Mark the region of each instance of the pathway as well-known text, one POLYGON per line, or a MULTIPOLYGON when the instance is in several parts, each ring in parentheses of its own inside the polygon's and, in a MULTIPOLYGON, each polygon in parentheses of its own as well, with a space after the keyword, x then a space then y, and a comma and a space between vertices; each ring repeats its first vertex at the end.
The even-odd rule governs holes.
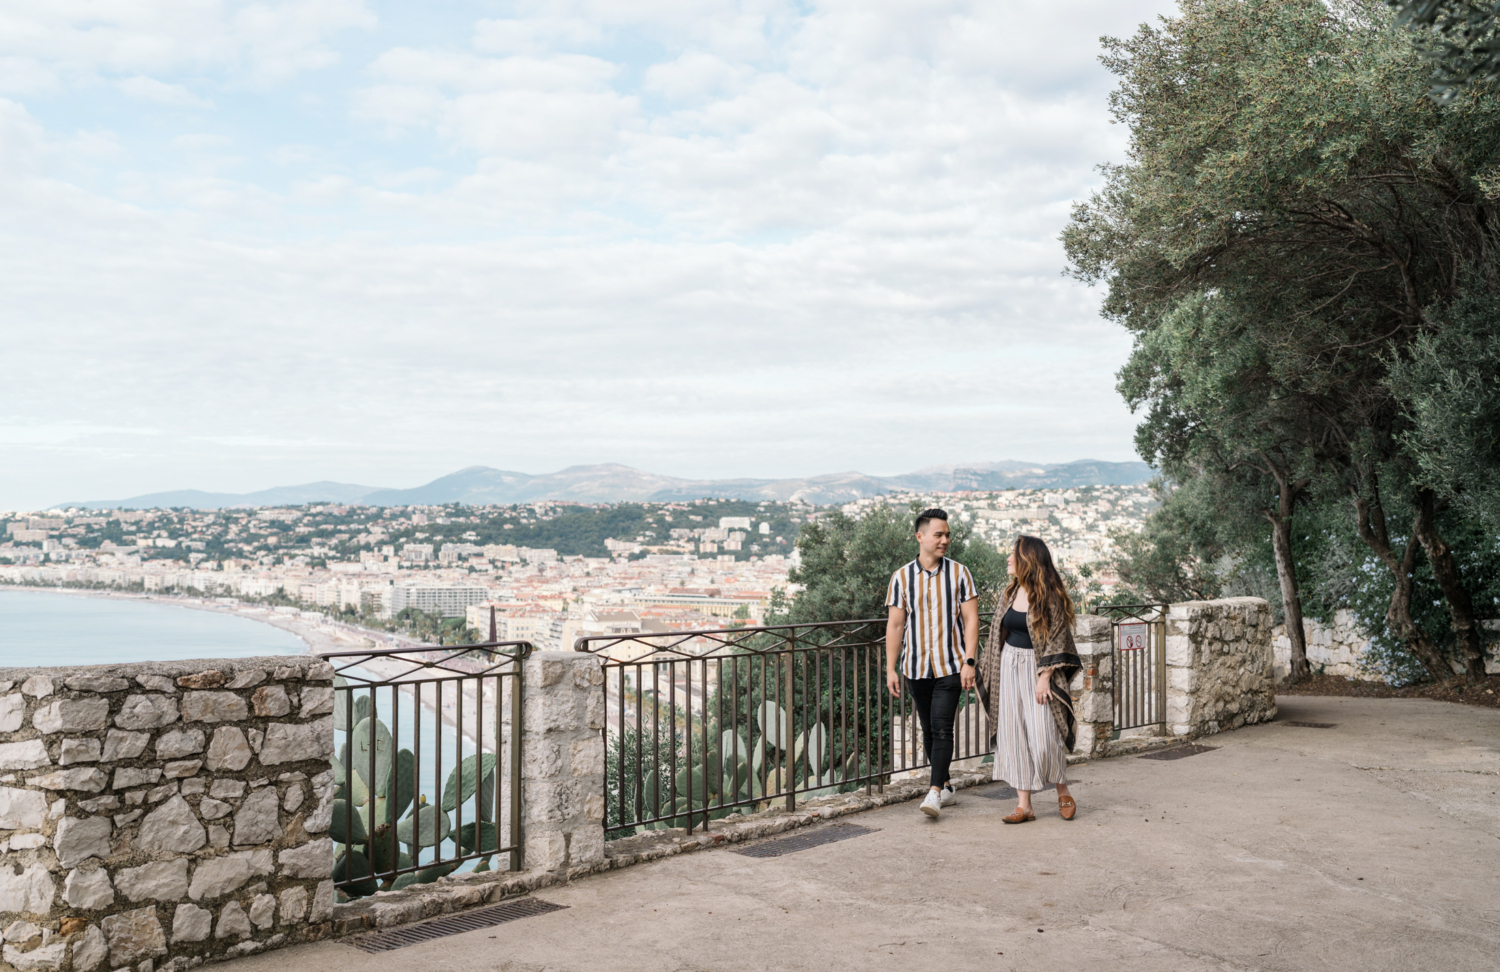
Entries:
POLYGON ((688 855, 594 877, 536 895, 568 909, 373 956, 331 941, 238 960, 224 972, 324 972, 357 966, 363 972, 469 972, 759 970, 935 970, 1108 968, 1111 972, 1193 970, 1496 970, 1500 958, 1500 711, 1419 700, 1285 697, 1278 722, 1204 740, 1216 750, 1174 761, 1122 757, 1074 767, 1080 816, 1064 823, 1045 794, 1037 823, 1002 826, 1012 804, 966 791, 940 821, 929 821, 911 803, 841 818, 879 831, 777 858, 753 859, 725 849, 688 855), (1335 723, 1332 729, 1294 728, 1288 721, 1335 723))

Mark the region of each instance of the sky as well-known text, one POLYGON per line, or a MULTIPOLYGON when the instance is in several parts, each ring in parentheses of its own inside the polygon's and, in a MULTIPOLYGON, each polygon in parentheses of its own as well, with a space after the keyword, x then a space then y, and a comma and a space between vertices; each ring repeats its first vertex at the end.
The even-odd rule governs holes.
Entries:
POLYGON ((237 492, 318 480, 407 488, 475 463, 535 473, 606 461, 689 478, 804 476, 853 469, 879 475, 981 460, 1131 460, 1134 420, 1114 388, 1130 339, 1097 315, 1101 294, 1067 278, 1059 236, 1073 204, 1100 184, 1099 164, 1124 160, 1125 133, 1107 114, 1112 78, 1098 63, 1099 36, 1127 34, 1173 5, 1125 0, 1024 4, 991 0, 572 0, 419 4, 351 0, 0 0, 0 510, 186 488, 237 492))

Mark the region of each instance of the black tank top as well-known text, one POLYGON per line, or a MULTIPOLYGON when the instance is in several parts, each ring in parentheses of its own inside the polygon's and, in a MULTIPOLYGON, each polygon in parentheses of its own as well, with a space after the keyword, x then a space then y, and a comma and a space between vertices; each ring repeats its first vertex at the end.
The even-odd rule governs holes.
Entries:
POLYGON ((1006 645, 1031 650, 1033 646, 1026 623, 1027 613, 1017 611, 1012 606, 1005 614, 1002 619, 1002 624, 1007 630, 1006 645))

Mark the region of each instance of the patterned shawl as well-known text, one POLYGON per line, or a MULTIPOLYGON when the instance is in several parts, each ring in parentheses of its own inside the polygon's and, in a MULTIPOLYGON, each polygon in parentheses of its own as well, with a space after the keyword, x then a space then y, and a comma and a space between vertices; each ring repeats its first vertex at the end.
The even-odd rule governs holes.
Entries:
MULTIPOLYGON (((1054 604, 1048 626, 1049 635, 1044 645, 1038 638, 1028 613, 1027 629, 1033 644, 1038 669, 1052 667, 1050 677, 1052 693, 1050 708, 1068 752, 1072 751, 1076 742, 1076 720, 1070 688, 1071 681, 1081 669, 1081 660, 1077 654, 1073 631, 1062 616, 1061 605, 1054 604)), ((1001 620, 1012 605, 1014 598, 1006 598, 1002 592, 997 600, 988 638, 977 666, 977 688, 991 727, 998 726, 998 691, 1001 659, 1008 633, 1001 620)))

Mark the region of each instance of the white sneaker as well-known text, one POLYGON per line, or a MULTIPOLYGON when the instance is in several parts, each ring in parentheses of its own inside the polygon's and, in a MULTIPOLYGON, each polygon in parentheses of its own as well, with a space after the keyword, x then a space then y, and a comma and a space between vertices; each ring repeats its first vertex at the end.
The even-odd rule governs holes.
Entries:
POLYGON ((958 802, 954 791, 951 786, 944 786, 940 792, 940 805, 943 807, 954 805, 958 802))
POLYGON ((939 817, 941 809, 941 799, 939 792, 929 789, 926 797, 923 801, 920 807, 921 811, 931 817, 935 818, 939 817))

